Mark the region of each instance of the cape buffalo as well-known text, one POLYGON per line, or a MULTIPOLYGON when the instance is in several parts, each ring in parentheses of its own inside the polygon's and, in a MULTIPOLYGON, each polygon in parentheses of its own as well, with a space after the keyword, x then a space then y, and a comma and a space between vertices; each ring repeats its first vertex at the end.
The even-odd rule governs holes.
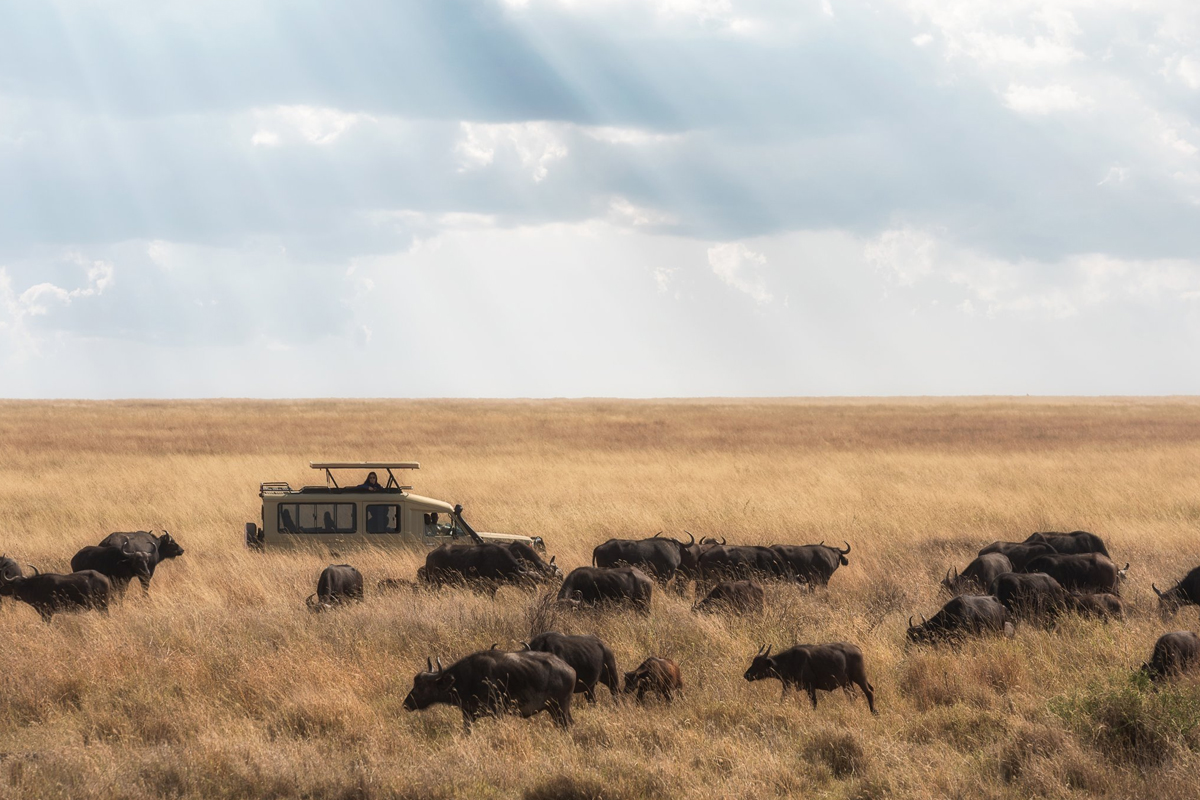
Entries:
POLYGON ((351 600, 362 602, 364 595, 364 586, 362 574, 355 568, 349 565, 328 565, 319 576, 316 593, 306 598, 306 604, 311 611, 318 612, 327 610, 351 600))
POLYGON ((1186 576, 1173 587, 1165 591, 1160 591, 1152 582, 1152 588, 1159 598, 1160 612, 1165 619, 1173 615, 1182 607, 1186 605, 1200 605, 1200 567, 1195 567, 1186 576))
POLYGON ((952 594, 986 594, 993 580, 1001 574, 1013 571, 1012 562, 999 551, 978 556, 960 574, 956 569, 953 578, 948 571, 941 584, 952 594))
POLYGON ((1119 584, 1124 578, 1129 565, 1120 570, 1107 556, 1096 553, 1084 554, 1056 554, 1040 556, 1029 561, 1021 571, 1029 573, 1043 573, 1052 576, 1064 589, 1089 593, 1119 594, 1119 584))
POLYGON ((548 562, 542 559, 535 549, 526 542, 514 541, 507 544, 509 550, 526 569, 531 569, 547 579, 561 579, 564 575, 556 563, 556 556, 552 556, 548 562))
POLYGON ((526 568, 521 560, 505 545, 486 543, 474 544, 442 545, 427 553, 425 566, 417 571, 417 577, 419 581, 440 587, 449 584, 465 584, 490 591, 493 596, 502 585, 529 586, 545 580, 546 576, 536 570, 526 568))
POLYGON ((1051 545, 1044 543, 1021 543, 997 541, 979 550, 978 555, 982 556, 991 553, 999 553, 1006 556, 1012 564, 1014 571, 1022 571, 1027 563, 1034 558, 1044 555, 1049 555, 1057 552, 1051 545))
POLYGON ((1126 612, 1126 605, 1120 597, 1114 594, 1106 593, 1088 593, 1070 592, 1068 599, 1068 608, 1083 616, 1095 617, 1103 620, 1114 619, 1120 620, 1125 618, 1126 612))
POLYGON ((108 577, 114 589, 119 594, 123 594, 131 581, 136 578, 146 587, 149 583, 151 575, 150 561, 151 557, 148 552, 133 550, 128 542, 121 547, 107 546, 88 546, 81 549, 71 560, 71 570, 77 572, 92 569, 108 577))
POLYGON ((158 564, 166 560, 175 558, 184 554, 184 549, 164 530, 161 536, 155 536, 150 532, 143 531, 133 532, 114 532, 99 543, 100 547, 116 547, 120 549, 128 548, 133 551, 147 553, 149 577, 138 576, 144 590, 149 591, 150 581, 158 564))
POLYGON ((694 605, 693 610, 699 612, 719 612, 723 611, 740 612, 761 612, 764 608, 765 593, 762 587, 750 580, 720 582, 702 599, 694 605))
POLYGON ((671 659, 649 656, 637 668, 624 674, 624 694, 636 692, 637 702, 643 702, 645 695, 649 692, 657 693, 668 703, 672 701, 675 692, 682 690, 681 672, 677 663, 671 659))
POLYGON ((940 641, 956 641, 968 636, 988 634, 1003 634, 1011 637, 1015 631, 1008 619, 1008 611, 995 596, 961 595, 950 600, 929 620, 922 618, 921 625, 914 625, 910 616, 907 637, 912 643, 936 643, 940 641))
POLYGON ((876 714, 873 687, 867 680, 862 652, 858 646, 843 641, 818 645, 796 645, 771 656, 771 645, 762 646, 744 675, 747 682, 773 678, 781 680, 783 687, 782 697, 786 697, 788 690, 794 687, 807 692, 813 708, 817 707, 817 690, 830 691, 840 687, 848 691, 853 684, 859 686, 866 697, 871 714, 876 714))
POLYGON ((777 553, 787 566, 797 581, 813 586, 826 586, 839 565, 849 565, 846 556, 850 553, 851 548, 848 542, 843 543, 847 546, 843 549, 824 545, 823 541, 816 545, 772 545, 771 549, 777 553))
POLYGON ((701 579, 706 582, 751 578, 784 579, 791 577, 791 571, 783 558, 779 553, 769 547, 761 546, 742 546, 714 545, 703 550, 698 559, 698 570, 701 579))
POLYGON ((0 593, 31 605, 46 622, 50 622, 54 613, 92 609, 107 613, 112 587, 107 577, 92 569, 68 574, 42 573, 30 565, 34 572, 32 576, 9 577, 0 574, 0 593))
POLYGON ((1017 618, 1051 617, 1071 606, 1066 590, 1052 577, 1044 573, 1006 573, 996 577, 989 590, 1004 606, 1012 617, 1017 618))
POLYGON ((548 711, 556 724, 564 728, 572 724, 570 705, 576 682, 576 672, 559 657, 551 653, 528 651, 510 653, 492 649, 473 653, 444 669, 439 658, 436 667, 427 659, 427 670, 415 675, 412 689, 403 702, 407 711, 420 710, 439 703, 459 706, 463 716, 464 729, 469 733, 473 722, 481 717, 512 713, 527 718, 543 710, 548 711))
POLYGON ((571 636, 555 632, 545 632, 524 643, 525 650, 551 653, 559 657, 576 671, 575 693, 583 693, 589 703, 596 703, 595 686, 599 683, 605 684, 615 699, 618 695, 619 681, 615 659, 611 651, 598 636, 590 635, 571 636))
MULTIPOLYGON (((0 581, 22 577, 23 573, 18 563, 5 555, 0 556, 0 581)), ((2 591, 0 591, 0 596, 2 596, 2 591)))
POLYGON ((628 603, 644 614, 649 614, 653 587, 653 583, 647 575, 636 567, 603 568, 599 567, 579 567, 569 572, 556 598, 561 602, 575 606, 586 605, 592 606, 604 603, 628 603))
POLYGON ((1190 631, 1177 631, 1164 634, 1156 641, 1149 661, 1141 666, 1141 670, 1155 681, 1183 673, 1200 666, 1200 637, 1190 631))
POLYGON ((653 537, 638 540, 622 539, 611 539, 593 548, 592 566, 602 567, 632 566, 640 569, 662 586, 666 586, 673 578, 680 577, 675 586, 682 591, 686 578, 694 577, 700 549, 689 532, 689 543, 684 543, 674 538, 661 537, 661 532, 653 537))
POLYGON ((1061 554, 1078 554, 1097 553, 1109 558, 1109 553, 1103 540, 1098 536, 1092 533, 1084 531, 1075 531, 1070 533, 1048 532, 1031 534, 1025 541, 1026 544, 1040 543, 1049 545, 1061 554))

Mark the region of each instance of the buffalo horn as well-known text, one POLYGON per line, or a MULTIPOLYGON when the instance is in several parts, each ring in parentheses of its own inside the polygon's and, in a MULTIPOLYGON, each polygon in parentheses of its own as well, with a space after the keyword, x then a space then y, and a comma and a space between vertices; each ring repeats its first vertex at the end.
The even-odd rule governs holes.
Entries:
POLYGON ((769 656, 771 650, 773 645, 769 643, 766 647, 766 651, 762 654, 765 656, 769 656))
POLYGON ((695 539, 694 535, 690 533, 691 532, 685 530, 684 532, 688 534, 690 539, 689 543, 687 544, 690 546, 695 544, 695 539))
POLYGON ((436 658, 436 663, 438 670, 439 673, 445 670, 444 669, 444 668, 441 661, 440 660, 440 656, 436 658))
POLYGON ((37 567, 31 564, 27 564, 33 571, 34 572, 34 576, 32 577, 36 577, 40 575, 40 571, 37 568, 37 567))
POLYGON ((427 657, 427 670, 428 672, 432 672, 434 671, 433 664, 431 658, 427 657))
POLYGON ((725 537, 721 537, 720 543, 722 546, 726 546, 726 539, 725 537))
POLYGON ((317 595, 315 593, 306 598, 306 606, 311 609, 315 607, 316 603, 314 603, 314 599, 317 595))
POLYGON ((909 628, 911 628, 915 627, 913 623, 913 618, 911 614, 908 620, 908 624, 909 628))
POLYGON ((847 555, 851 551, 851 547, 848 542, 844 540, 844 543, 846 546, 844 550, 838 549, 838 552, 843 555, 847 555))
POLYGON ((928 624, 928 622, 925 616, 923 614, 922 617, 922 624, 923 626, 928 624))
POLYGON ((1157 589, 1156 585, 1152 582, 1152 588, 1155 592, 1160 598, 1163 597, 1163 592, 1157 589))

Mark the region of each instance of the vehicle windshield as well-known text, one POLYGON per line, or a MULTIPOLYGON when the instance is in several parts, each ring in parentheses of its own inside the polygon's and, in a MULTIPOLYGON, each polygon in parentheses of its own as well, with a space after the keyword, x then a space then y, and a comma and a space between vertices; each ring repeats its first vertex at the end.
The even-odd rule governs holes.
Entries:
POLYGON ((466 532, 453 514, 442 512, 425 512, 424 517, 424 532, 427 537, 435 537, 452 538, 465 536, 466 532))

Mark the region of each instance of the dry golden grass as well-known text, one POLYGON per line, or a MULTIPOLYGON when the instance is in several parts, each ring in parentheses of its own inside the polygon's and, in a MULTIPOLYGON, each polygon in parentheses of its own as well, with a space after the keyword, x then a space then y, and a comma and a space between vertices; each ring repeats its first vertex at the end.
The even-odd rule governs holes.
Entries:
POLYGON ((1162 630, 1197 626, 1194 607, 1166 625, 1158 619, 1150 582, 1167 583, 1200 562, 1200 403, 1190 400, 996 400, 945 401, 0 403, 0 550, 45 569, 66 570, 71 554, 114 530, 167 527, 189 552, 159 569, 150 599, 133 592, 109 615, 62 615, 47 627, 30 608, 5 600, 0 613, 0 798, 759 797, 1195 797, 1200 760, 1200 684, 1192 678, 1155 693, 1130 678, 1162 630), (632 613, 554 615, 561 630, 600 633, 627 669, 652 652, 682 662, 686 694, 671 707, 578 703, 573 730, 561 733, 546 718, 485 720, 464 737, 457 710, 402 711, 412 676, 428 654, 451 659, 496 642, 511 646, 528 635, 537 597, 505 588, 495 601, 469 593, 371 595, 380 576, 413 577, 418 554, 370 552, 348 557, 367 575, 368 601, 359 607, 313 617, 302 606, 327 555, 250 555, 241 544, 243 522, 258 518, 258 481, 311 482, 308 459, 420 459, 417 491, 463 504, 476 528, 542 535, 565 568, 589 562, 591 547, 610 536, 689 531, 750 543, 850 540, 854 550, 826 593, 772 587, 763 616, 697 619, 686 600, 656 595, 649 620, 632 613), (973 641, 958 650, 905 648, 905 617, 940 607, 937 582, 948 564, 964 566, 980 545, 1044 529, 1100 532, 1118 560, 1133 562, 1125 594, 1136 610, 1127 625, 1069 620, 1054 631, 1023 627, 1014 641, 973 641), (861 697, 823 694, 816 712, 798 695, 780 703, 778 683, 747 684, 740 676, 758 645, 839 640, 861 645, 882 714, 872 718, 861 697))

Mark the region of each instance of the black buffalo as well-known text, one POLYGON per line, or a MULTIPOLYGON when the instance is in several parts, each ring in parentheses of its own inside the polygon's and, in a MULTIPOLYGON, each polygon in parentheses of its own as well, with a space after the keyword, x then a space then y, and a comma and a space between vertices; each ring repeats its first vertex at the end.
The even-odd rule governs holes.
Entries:
POLYGON ((636 698, 639 703, 644 701, 645 695, 650 692, 656 693, 668 703, 672 701, 675 693, 681 690, 683 685, 680 668, 675 661, 665 658, 649 656, 637 668, 624 674, 624 693, 628 694, 636 692, 636 698))
POLYGON ((1186 605, 1200 605, 1200 567, 1195 567, 1186 576, 1173 587, 1165 591, 1158 590, 1155 584, 1151 584, 1153 589, 1159 598, 1160 610, 1164 618, 1174 615, 1180 608, 1186 605))
POLYGON ((556 724, 565 728, 572 724, 570 705, 576 682, 576 673, 565 661, 551 653, 528 651, 510 653, 492 649, 474 653, 443 669, 439 658, 436 667, 427 659, 427 670, 415 675, 412 689, 405 699, 404 708, 412 712, 440 703, 458 706, 462 712, 465 731, 469 732, 474 721, 481 717, 512 713, 527 718, 543 710, 548 711, 556 724))
POLYGON ((701 546, 696 544, 695 538, 689 533, 689 542, 685 543, 673 538, 661 537, 661 533, 654 536, 638 540, 624 539, 611 539, 593 548, 592 566, 601 567, 634 566, 640 569, 662 586, 666 586, 672 579, 676 579, 676 587, 682 591, 687 579, 696 576, 698 560, 701 546))
POLYGON ((1004 606, 1012 617, 1020 619, 1045 618, 1052 617, 1071 606, 1068 592, 1052 577, 1044 573, 1006 573, 996 577, 989 590, 1004 606))
POLYGON ((596 701, 595 688, 598 683, 606 685, 615 699, 619 694, 619 682, 615 656, 599 637, 592 635, 566 635, 556 632, 545 632, 524 643, 525 650, 550 653, 559 657, 574 669, 576 676, 575 693, 583 693, 590 704, 596 701))
POLYGON ((143 531, 133 532, 114 532, 99 543, 100 547, 115 547, 121 549, 127 548, 133 551, 147 553, 149 577, 138 576, 144 590, 149 591, 150 581, 158 564, 166 560, 175 558, 184 554, 184 549, 164 530, 160 536, 155 536, 150 532, 143 531))
POLYGON ((1150 660, 1141 667, 1142 671, 1155 681, 1186 672, 1200 666, 1200 637, 1190 631, 1177 631, 1164 634, 1156 641, 1150 660))
POLYGON ((507 544, 509 550, 525 567, 539 573, 544 579, 561 579, 564 575, 556 563, 556 556, 552 556, 548 562, 544 560, 530 544, 522 541, 514 541, 507 544))
POLYGON ((789 569, 796 580, 811 586, 826 586, 833 574, 840 565, 848 565, 847 555, 852 551, 849 543, 844 541, 845 549, 827 546, 822 542, 816 545, 772 545, 771 549, 777 553, 789 569))
POLYGON ((706 596, 694 605, 693 610, 699 612, 719 612, 723 611, 744 612, 762 612, 765 604, 765 593, 762 587, 750 580, 741 581, 722 581, 715 585, 706 596))
POLYGON ((629 604, 642 613, 648 614, 650 610, 653 583, 647 575, 636 567, 578 567, 568 574, 557 596, 558 601, 575 606, 587 605, 592 606, 609 603, 620 604, 629 604))
POLYGON ((770 656, 771 645, 760 648, 744 675, 747 681, 778 679, 783 683, 783 697, 793 687, 807 692, 813 708, 817 707, 817 690, 831 691, 837 688, 849 689, 855 684, 864 692, 871 714, 876 714, 873 687, 867 680, 862 650, 857 646, 844 641, 818 645, 797 645, 770 656))
POLYGON ((530 568, 505 545, 486 543, 480 544, 441 545, 427 554, 425 566, 417 571, 419 581, 439 587, 448 584, 465 584, 490 591, 494 595, 501 585, 529 586, 545 580, 548 576, 534 569, 530 568))
POLYGON ((907 638, 914 643, 936 643, 940 641, 957 641, 969 636, 992 634, 1013 635, 1013 626, 1008 620, 1009 615, 1003 604, 994 596, 961 595, 950 600, 930 619, 922 621, 920 625, 914 625, 910 616, 907 638))
POLYGON ((151 577, 150 554, 144 551, 133 550, 130 544, 127 543, 121 547, 105 546, 88 546, 83 548, 71 558, 71 571, 95 570, 108 577, 113 587, 119 594, 123 594, 131 581, 136 578, 141 582, 143 586, 148 586, 151 577))
POLYGON ((20 565, 14 560, 4 555, 0 557, 0 581, 23 577, 23 572, 20 565))
POLYGON ((977 554, 981 556, 991 553, 999 553, 1004 555, 1011 561, 1014 571, 1022 571, 1029 561, 1040 556, 1053 554, 1057 552, 1051 545, 1044 543, 1023 543, 996 541, 980 550, 977 554))
POLYGON ((92 609, 107 613, 113 586, 107 577, 92 569, 68 574, 41 573, 33 566, 34 575, 13 577, 0 574, 0 593, 26 603, 33 607, 47 623, 51 620, 54 613, 92 609))
POLYGON ((1013 571, 1012 562, 1003 553, 993 552, 977 556, 960 574, 956 569, 953 578, 948 571, 941 584, 952 594, 986 594, 991 584, 1000 574, 1013 571))
POLYGON ((785 579, 791 577, 792 573, 786 562, 781 555, 770 547, 760 546, 722 545, 711 545, 702 551, 698 559, 698 572, 702 581, 707 582, 748 578, 785 579))
POLYGON ((1068 608, 1083 616, 1095 617, 1106 620, 1111 619, 1123 620, 1126 615, 1126 604, 1119 596, 1109 593, 1088 593, 1070 592, 1068 599, 1068 608))
POLYGON ((328 565, 319 576, 316 593, 306 598, 306 604, 310 610, 315 612, 324 611, 352 600, 362 602, 364 595, 364 584, 362 575, 357 569, 349 565, 328 565))
POLYGON ((1119 584, 1124 578, 1129 565, 1120 570, 1107 556, 1096 553, 1084 554, 1056 554, 1040 556, 1028 562, 1022 572, 1035 573, 1040 572, 1052 576, 1064 589, 1088 593, 1119 594, 1119 584))
POLYGON ((1028 544, 1040 543, 1049 545, 1061 554, 1078 554, 1097 553, 1109 558, 1109 553, 1103 540, 1098 536, 1092 533, 1084 531, 1075 531, 1070 533, 1050 532, 1033 533, 1024 542, 1028 544))

